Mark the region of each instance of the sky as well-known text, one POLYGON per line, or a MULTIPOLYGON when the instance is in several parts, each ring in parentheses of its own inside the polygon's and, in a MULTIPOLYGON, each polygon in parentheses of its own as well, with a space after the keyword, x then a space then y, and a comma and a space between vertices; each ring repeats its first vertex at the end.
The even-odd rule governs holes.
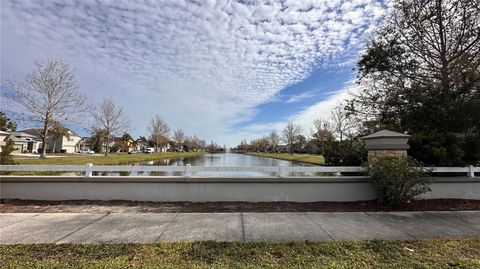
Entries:
MULTIPOLYGON (((1 24, 0 48, 2 80, 21 80, 32 71, 35 61, 58 59, 74 68, 79 90, 94 104, 108 97, 124 109, 130 119, 129 133, 136 137, 147 134, 148 121, 158 113, 173 129, 181 128, 189 135, 196 135, 209 141, 213 140, 221 145, 234 146, 244 139, 258 138, 274 129, 280 131, 289 120, 300 125, 307 136, 315 118, 328 119, 332 109, 351 96, 349 92, 354 91, 355 64, 367 41, 374 33, 375 28, 387 14, 387 4, 382 1, 368 0, 339 1, 333 0, 301 1, 226 1, 204 0, 193 1, 173 0, 168 1, 112 0, 0 0, 1 24)), ((90 123, 87 118, 82 124, 72 127, 86 136, 90 123)), ((1 101, 2 110, 9 110, 6 103, 1 101)))

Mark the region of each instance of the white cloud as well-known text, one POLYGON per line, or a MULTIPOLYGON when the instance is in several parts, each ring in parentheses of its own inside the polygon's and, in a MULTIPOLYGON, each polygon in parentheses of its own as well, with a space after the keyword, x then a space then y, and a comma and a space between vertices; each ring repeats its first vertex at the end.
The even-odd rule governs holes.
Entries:
POLYGON ((327 92, 328 98, 308 107, 284 120, 266 123, 255 123, 247 126, 242 129, 242 135, 250 139, 257 138, 266 134, 272 130, 276 130, 280 132, 286 125, 290 121, 300 126, 303 130, 304 135, 310 136, 313 125, 314 119, 331 120, 331 111, 340 105, 345 105, 345 101, 354 97, 360 90, 358 85, 351 81, 346 83, 346 86, 339 91, 327 92))
POLYGON ((350 5, 345 1, 266 1, 261 4, 245 3, 234 1, 132 1, 23 1, 3 0, 1 11, 2 77, 22 77, 31 70, 31 62, 49 57, 60 58, 74 67, 82 90, 94 100, 110 96, 131 115, 134 135, 144 134, 149 117, 158 113, 176 128, 182 127, 189 133, 231 144, 239 135, 230 135, 231 124, 247 120, 254 115, 256 106, 274 99, 283 88, 303 80, 317 67, 334 67, 351 61, 361 47, 362 36, 373 28, 383 14, 382 1, 362 0, 350 5))
POLYGON ((289 96, 285 103, 294 103, 302 101, 313 97, 317 95, 319 93, 316 91, 305 91, 305 92, 295 95, 293 95, 289 96))

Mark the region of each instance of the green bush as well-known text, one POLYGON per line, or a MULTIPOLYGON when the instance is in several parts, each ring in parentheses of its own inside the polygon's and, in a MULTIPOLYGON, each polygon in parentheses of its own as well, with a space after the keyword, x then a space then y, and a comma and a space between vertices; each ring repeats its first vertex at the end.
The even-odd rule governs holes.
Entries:
POLYGON ((0 164, 3 165, 10 165, 15 164, 15 163, 11 154, 14 150, 14 142, 10 139, 9 138, 6 142, 5 146, 2 146, 2 150, 0 153, 0 164))
POLYGON ((432 170, 429 168, 424 167, 422 163, 412 158, 406 157, 381 157, 368 161, 364 166, 369 176, 370 176, 375 189, 378 195, 378 201, 386 205, 400 205, 409 201, 416 196, 424 193, 430 190, 429 186, 431 182, 429 174, 432 170))
POLYGON ((358 138, 344 140, 342 141, 330 140, 325 143, 325 161, 327 165, 334 166, 358 166, 362 164, 367 158, 367 152, 364 145, 362 140, 358 138))

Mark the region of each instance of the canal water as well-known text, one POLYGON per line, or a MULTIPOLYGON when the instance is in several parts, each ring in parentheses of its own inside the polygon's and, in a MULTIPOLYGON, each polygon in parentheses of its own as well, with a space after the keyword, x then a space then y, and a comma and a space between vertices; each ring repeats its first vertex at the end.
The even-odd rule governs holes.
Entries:
MULTIPOLYGON (((313 165, 303 163, 269 158, 259 157, 241 154, 229 153, 218 153, 214 154, 205 154, 198 156, 185 158, 169 159, 137 163, 131 165, 154 166, 184 166, 189 163, 192 166, 205 166, 209 167, 216 166, 244 167, 255 166, 271 166, 275 167, 282 166, 311 166, 313 165)), ((275 176, 277 173, 264 172, 242 171, 224 171, 220 172, 216 171, 203 171, 201 172, 192 172, 191 176, 199 176, 224 177, 233 176, 237 177, 246 176, 275 176)), ((155 176, 181 176, 185 174, 181 172, 109 172, 105 173, 102 172, 95 175, 122 176, 146 176, 150 175, 155 176)), ((307 175, 305 174, 294 174, 297 175, 307 175)))

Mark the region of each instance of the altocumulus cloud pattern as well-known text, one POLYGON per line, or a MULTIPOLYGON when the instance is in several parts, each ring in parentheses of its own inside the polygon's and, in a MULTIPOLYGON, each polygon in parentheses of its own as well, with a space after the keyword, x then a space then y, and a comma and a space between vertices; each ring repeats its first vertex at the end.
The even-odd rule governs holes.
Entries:
POLYGON ((350 63, 358 53, 366 35, 370 34, 386 12, 385 2, 370 0, 344 1, 327 0, 309 1, 107 1, 100 0, 56 1, 3 1, 2 5, 2 22, 19 35, 28 36, 28 40, 35 48, 54 47, 69 59, 81 59, 83 64, 115 70, 116 79, 121 80, 130 77, 136 82, 136 92, 150 95, 145 105, 141 107, 146 114, 156 113, 154 107, 164 107, 177 125, 187 125, 187 116, 204 115, 192 126, 181 126, 199 131, 201 135, 211 135, 210 128, 227 134, 231 125, 254 116, 256 106, 269 101, 284 88, 301 81, 317 68, 334 68, 350 63), (204 104, 196 107, 181 107, 188 99, 204 104))

